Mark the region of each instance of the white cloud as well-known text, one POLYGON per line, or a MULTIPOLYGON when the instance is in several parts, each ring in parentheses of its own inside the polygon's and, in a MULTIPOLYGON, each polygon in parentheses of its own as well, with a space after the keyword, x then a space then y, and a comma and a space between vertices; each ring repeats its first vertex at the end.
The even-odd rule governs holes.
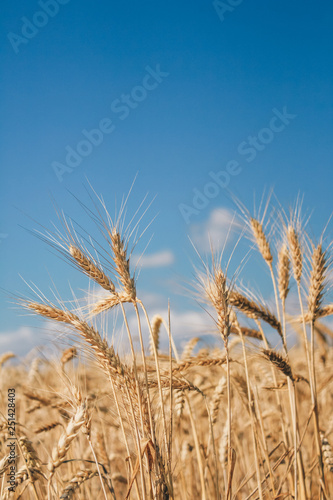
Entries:
POLYGON ((211 332, 212 325, 211 324, 209 315, 206 312, 202 311, 186 310, 188 311, 177 312, 171 313, 171 317, 172 325, 171 323, 173 337, 179 339, 183 338, 187 340, 194 336, 200 335, 198 336, 206 335, 211 332))
POLYGON ((18 330, 13 330, 5 332, 0 332, 0 350, 3 351, 15 350, 15 346, 20 346, 23 344, 31 344, 34 338, 34 332, 32 328, 22 326, 17 329, 18 330))
POLYGON ((36 349, 44 352, 52 350, 57 345, 62 349, 68 347, 70 338, 69 333, 72 332, 63 325, 59 326, 59 324, 55 322, 42 320, 36 327, 25 326, 21 326, 14 330, 10 330, 0 331, 0 352, 6 352, 11 351, 18 356, 25 356, 31 351, 36 349))
POLYGON ((40 328, 33 328, 25 326, 21 326, 15 330, 3 331, 0 332, 0 352, 6 352, 11 351, 15 354, 19 356, 23 355, 24 356, 31 350, 37 346, 46 343, 47 339, 45 333, 43 334, 40 328))
MULTIPOLYGON (((0 332, 0 352, 12 351, 18 356, 25 356, 31 351, 36 349, 45 353, 58 352, 57 346, 61 349, 67 348, 73 341, 80 344, 79 351, 85 343, 79 335, 59 324, 42 320, 38 326, 34 327, 23 326, 13 330, 0 332)), ((182 346, 192 337, 199 336, 205 343, 207 336, 211 335, 215 329, 212 320, 205 311, 187 308, 183 310, 171 309, 171 327, 172 335, 177 346, 181 350, 182 346)), ((103 337, 107 337, 109 342, 114 344, 120 355, 124 355, 130 351, 128 336, 121 311, 117 308, 105 316, 101 315, 94 323, 103 337)), ((162 316, 167 323, 168 319, 167 300, 158 294, 143 293, 142 298, 147 309, 150 320, 157 314, 162 316)), ((137 318, 130 304, 125 304, 125 310, 135 348, 139 353, 140 349, 137 318)), ((142 331, 145 346, 148 351, 149 344, 149 333, 144 315, 139 306, 142 331)), ((161 330, 161 349, 168 350, 168 335, 164 326, 161 330)))
MULTIPOLYGON (((205 311, 199 310, 191 310, 187 309, 182 311, 171 310, 171 333, 177 347, 181 347, 193 337, 198 337, 205 341, 205 339, 216 331, 214 324, 209 316, 205 311)), ((137 319, 133 312, 129 311, 127 319, 136 349, 140 350, 137 319)), ((160 315, 167 324, 168 318, 168 312, 166 308, 162 309, 156 309, 152 308, 147 311, 151 322, 155 314, 160 315)), ((149 346, 149 334, 144 315, 141 312, 141 327, 145 346, 149 346)), ((162 327, 160 335, 160 345, 163 350, 168 349, 168 335, 165 327, 162 327)), ((127 333, 123 329, 123 333, 117 345, 124 353, 128 347, 127 333)))
POLYGON ((132 256, 132 260, 134 264, 138 264, 138 267, 143 268, 150 268, 165 267, 170 265, 174 263, 175 259, 173 252, 169 250, 163 250, 158 252, 150 254, 145 254, 141 256, 135 255, 132 256))
POLYGON ((235 229, 240 227, 240 224, 235 217, 234 213, 225 208, 215 208, 210 214, 208 219, 206 221, 191 225, 190 230, 191 238, 197 249, 204 252, 209 252, 212 246, 213 250, 221 250, 223 247, 227 238, 230 239, 235 231, 235 229))
POLYGON ((152 310, 150 309, 157 310, 164 309, 167 303, 167 298, 163 295, 162 294, 157 292, 155 293, 144 290, 140 290, 138 293, 139 297, 142 301, 147 309, 152 310))

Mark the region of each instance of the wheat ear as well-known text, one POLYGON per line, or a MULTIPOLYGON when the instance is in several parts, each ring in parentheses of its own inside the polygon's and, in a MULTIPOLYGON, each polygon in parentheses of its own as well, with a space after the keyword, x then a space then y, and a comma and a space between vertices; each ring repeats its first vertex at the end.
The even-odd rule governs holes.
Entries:
POLYGON ((324 292, 324 286, 326 266, 326 257, 321 244, 320 244, 313 250, 312 261, 312 267, 310 281, 310 285, 308 299, 308 310, 311 320, 314 321, 317 317, 320 310, 324 292))
POLYGON ((105 446, 103 434, 99 431, 94 433, 93 438, 94 436, 94 441, 96 445, 96 450, 99 461, 104 465, 108 465, 109 461, 105 446))
POLYGON ((53 474, 56 468, 57 468, 62 464, 65 459, 68 450, 72 442, 76 437, 80 429, 86 421, 86 405, 83 401, 77 408, 74 416, 70 420, 66 428, 60 438, 57 444, 54 448, 52 452, 52 457, 48 465, 49 471, 53 474))
POLYGON ((15 354, 11 352, 7 352, 0 356, 0 368, 9 360, 16 356, 15 354))
POLYGON ((215 388, 210 405, 210 410, 212 423, 213 425, 216 423, 220 406, 221 399, 226 386, 226 377, 223 375, 219 380, 218 384, 215 388))
POLYGON ((115 286, 108 276, 104 272, 101 268, 90 259, 78 248, 70 244, 69 252, 72 257, 77 265, 86 275, 92 279, 97 283, 103 288, 111 293, 115 293, 115 286))
POLYGON ((288 361, 280 354, 273 350, 269 349, 263 349, 263 354, 266 359, 267 359, 283 373, 293 381, 295 380, 292 371, 291 367, 288 361))
POLYGON ((302 253, 300 244, 298 236, 294 228, 290 224, 287 231, 287 236, 290 250, 292 265, 293 272, 296 283, 300 283, 302 274, 302 253))
POLYGON ((228 422, 228 417, 223 427, 223 431, 220 439, 219 446, 219 458, 223 469, 227 469, 228 455, 228 427, 229 423, 228 422))
MULTIPOLYGON (((316 313, 316 319, 333 315, 333 304, 329 304, 320 308, 316 313)), ((313 313, 307 312, 304 316, 304 321, 307 323, 311 322, 313 317, 313 313)), ((295 321, 302 323, 303 321, 303 316, 298 316, 295 321)))
POLYGON ((262 224, 257 220, 251 217, 250 222, 253 233, 255 237, 258 248, 265 261, 270 265, 272 263, 273 259, 269 244, 265 235, 262 224))
POLYGON ((9 455, 5 455, 0 461, 0 477, 4 474, 9 467, 12 462, 12 457, 9 455))
POLYGON ((19 470, 15 478, 16 483, 19 484, 23 482, 29 478, 30 483, 36 500, 38 500, 38 496, 36 488, 34 483, 38 478, 37 474, 40 473, 40 461, 34 448, 31 441, 25 436, 21 436, 18 441, 18 446, 22 455, 25 461, 25 465, 19 470))
POLYGON ((328 304, 330 305, 324 306, 318 311, 317 318, 319 317, 323 317, 333 315, 333 304, 328 304))
POLYGON ((61 362, 63 369, 64 367, 64 365, 73 359, 73 358, 77 356, 77 351, 76 347, 71 347, 65 350, 64 350, 61 358, 61 362))
POLYGON ((273 313, 272 313, 266 308, 258 304, 252 300, 250 300, 240 293, 233 290, 230 294, 229 300, 230 304, 234 306, 247 316, 253 319, 260 319, 264 321, 277 330, 281 338, 283 339, 281 324, 273 313))
POLYGON ((90 316, 94 316, 101 313, 111 309, 119 304, 128 302, 132 302, 133 300, 131 296, 124 292, 119 292, 121 293, 113 294, 98 301, 91 307, 90 312, 90 316))
POLYGON ((73 478, 71 479, 69 483, 62 492, 61 497, 60 495, 60 500, 69 500, 73 499, 76 490, 86 481, 98 475, 98 471, 82 470, 75 474, 73 478))
MULTIPOLYGON (((227 363, 227 357, 219 358, 207 358, 197 357, 195 358, 191 358, 190 360, 181 362, 174 366, 172 370, 172 374, 176 374, 180 372, 185 371, 193 367, 197 367, 199 366, 204 367, 221 366, 227 363)), ((231 359, 228 360, 231 361, 231 359)))
POLYGON ((60 425, 62 425, 60 422, 56 421, 55 421, 47 424, 45 424, 39 427, 34 430, 35 434, 39 434, 45 432, 47 432, 55 428, 60 425))
POLYGON ((151 356, 154 356, 154 348, 152 344, 153 343, 154 343, 156 351, 158 352, 159 346, 159 340, 160 328, 163 321, 163 318, 159 315, 155 315, 152 319, 151 323, 152 329, 152 334, 150 337, 150 352, 151 356))
POLYGON ((193 337, 188 341, 184 347, 181 355, 181 359, 184 360, 189 360, 191 357, 194 349, 200 339, 199 337, 193 337))
POLYGON ((31 468, 36 469, 40 467, 40 461, 34 448, 33 447, 32 442, 29 440, 24 436, 23 436, 19 438, 19 444, 24 458, 27 466, 31 468))
MULTIPOLYGON (((35 469, 31 467, 26 468, 28 467, 24 464, 17 472, 15 476, 15 485, 17 486, 23 483, 28 480, 30 480, 32 484, 33 483, 37 480, 39 479, 42 474, 40 470, 39 469, 35 469)), ((36 498, 38 499, 38 495, 36 498)))
MULTIPOLYGON (((232 320, 231 333, 235 334, 240 335, 240 330, 244 337, 255 338, 253 339, 263 340, 263 337, 261 332, 255 329, 250 328, 246 327, 236 327, 232 320)), ((240 341, 236 339, 236 344, 240 341)), ((230 351, 231 349, 231 342, 230 344, 230 351)))
POLYGON ((329 442, 325 436, 323 432, 320 432, 321 443, 322 447, 323 460, 328 471, 333 473, 333 453, 332 448, 329 442))
POLYGON ((176 414, 176 415, 179 419, 182 416, 184 408, 185 402, 185 395, 184 390, 180 389, 175 389, 174 392, 174 410, 176 414))
POLYGON ((231 326, 229 304, 229 291, 227 285, 227 280, 225 275, 221 269, 214 269, 213 275, 212 275, 210 280, 206 283, 205 290, 207 296, 216 311, 217 317, 217 327, 225 343, 230 333, 231 326))
POLYGON ((110 237, 114 256, 113 258, 116 270, 118 274, 124 290, 126 294, 135 300, 136 296, 136 290, 134 278, 131 277, 130 272, 130 266, 129 264, 130 260, 127 256, 127 244, 126 246, 123 239, 122 239, 120 234, 114 226, 112 232, 109 232, 110 237))
POLYGON ((28 375, 27 381, 28 385, 32 385, 36 380, 39 374, 39 366, 41 362, 42 361, 38 358, 35 358, 32 362, 29 370, 28 375))
POLYGON ((288 294, 289 290, 290 270, 290 265, 289 254, 287 246, 284 244, 281 249, 279 253, 278 260, 278 287, 280 299, 282 303, 284 303, 288 294))
POLYGON ((118 482, 127 485, 128 483, 128 479, 121 474, 119 473, 113 473, 111 478, 113 482, 118 482))

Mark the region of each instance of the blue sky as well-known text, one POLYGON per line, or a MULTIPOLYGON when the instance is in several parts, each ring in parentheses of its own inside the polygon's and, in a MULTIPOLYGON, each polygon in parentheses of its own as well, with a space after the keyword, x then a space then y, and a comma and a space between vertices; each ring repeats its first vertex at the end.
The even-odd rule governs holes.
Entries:
POLYGON ((190 299, 175 294, 174 281, 186 282, 192 279, 192 265, 195 255, 187 235, 201 235, 235 208, 230 191, 252 209, 254 193, 259 200, 264 189, 273 187, 280 202, 288 208, 299 192, 304 195, 304 206, 314 211, 311 224, 314 232, 321 231, 332 211, 332 37, 333 4, 327 1, 317 5, 312 2, 225 1, 216 5, 212 2, 100 2, 69 0, 7 2, 2 6, 1 27, 1 198, 0 247, 2 267, 1 336, 6 338, 21 328, 29 328, 38 323, 11 306, 8 293, 26 294, 27 288, 22 279, 32 280, 46 293, 53 280, 60 291, 86 287, 86 281, 50 251, 48 247, 28 232, 41 224, 49 229, 56 218, 53 202, 81 224, 86 225, 85 214, 71 193, 89 205, 86 177, 104 198, 112 213, 117 199, 127 192, 137 172, 137 177, 128 205, 128 211, 132 214, 147 192, 149 200, 156 197, 145 219, 146 224, 156 216, 144 237, 143 246, 154 235, 146 253, 159 255, 161 267, 142 268, 138 282, 143 294, 160 295, 160 305, 170 297, 176 308, 192 308, 190 299), (223 184, 211 186, 214 173, 223 184))

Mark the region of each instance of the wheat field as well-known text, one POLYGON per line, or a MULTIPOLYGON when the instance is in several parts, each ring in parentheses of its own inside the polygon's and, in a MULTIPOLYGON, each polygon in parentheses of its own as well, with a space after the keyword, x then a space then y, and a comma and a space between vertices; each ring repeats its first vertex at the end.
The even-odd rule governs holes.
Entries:
POLYGON ((13 362, 14 353, 4 353, 0 358, 1 414, 0 421, 0 457, 1 499, 157 499, 198 500, 221 499, 295 499, 305 500, 333 498, 333 454, 330 443, 333 439, 333 332, 326 323, 333 311, 330 299, 331 269, 331 245, 324 233, 317 242, 310 238, 297 208, 288 216, 279 206, 270 218, 253 216, 241 206, 241 213, 252 250, 258 252, 267 269, 275 302, 268 307, 266 301, 241 285, 240 276, 229 276, 223 255, 202 262, 202 269, 197 271, 196 294, 203 302, 216 333, 216 345, 202 347, 198 338, 193 338, 181 349, 174 338, 169 316, 151 316, 137 292, 137 280, 132 271, 130 237, 134 230, 124 226, 124 210, 113 220, 100 199, 93 217, 103 238, 101 246, 79 234, 69 220, 61 216, 62 230, 43 234, 44 239, 101 290, 95 300, 78 301, 49 300, 36 288, 33 297, 16 299, 20 307, 51 322, 61 341, 62 353, 56 358, 37 357, 31 362, 13 362), (122 350, 111 339, 107 317, 117 313, 124 335, 122 350))

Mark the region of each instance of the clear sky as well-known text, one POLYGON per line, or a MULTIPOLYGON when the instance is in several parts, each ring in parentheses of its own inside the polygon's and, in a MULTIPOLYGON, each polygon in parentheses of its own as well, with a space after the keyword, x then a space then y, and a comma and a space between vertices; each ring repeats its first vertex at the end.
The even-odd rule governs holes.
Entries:
POLYGON ((36 322, 10 305, 9 293, 27 294, 27 287, 20 276, 47 291, 53 280, 60 291, 88 286, 83 279, 29 232, 41 224, 49 228, 56 219, 53 202, 81 224, 86 225, 85 213, 70 193, 89 205, 86 177, 105 200, 112 214, 116 200, 127 192, 137 172, 138 176, 127 208, 132 214, 147 192, 150 200, 156 197, 145 218, 145 224, 156 218, 145 234, 142 249, 153 234, 138 282, 148 301, 160 294, 156 309, 170 297, 176 311, 191 311, 190 301, 175 295, 175 282, 192 280, 192 260, 196 258, 187 237, 191 235, 204 253, 205 247, 199 238, 209 227, 214 233, 235 207, 228 192, 233 193, 252 209, 254 193, 259 200, 264 189, 272 187, 283 206, 291 204, 299 192, 304 195, 304 206, 314 211, 311 224, 320 231, 332 212, 332 47, 333 4, 327 0, 319 3, 301 1, 220 1, 119 2, 78 0, 50 0, 15 2, 5 0, 2 5, 1 24, 1 208, 0 237, 2 295, 0 337, 7 340, 2 345, 10 348, 9 340, 32 346, 31 328, 36 322))

